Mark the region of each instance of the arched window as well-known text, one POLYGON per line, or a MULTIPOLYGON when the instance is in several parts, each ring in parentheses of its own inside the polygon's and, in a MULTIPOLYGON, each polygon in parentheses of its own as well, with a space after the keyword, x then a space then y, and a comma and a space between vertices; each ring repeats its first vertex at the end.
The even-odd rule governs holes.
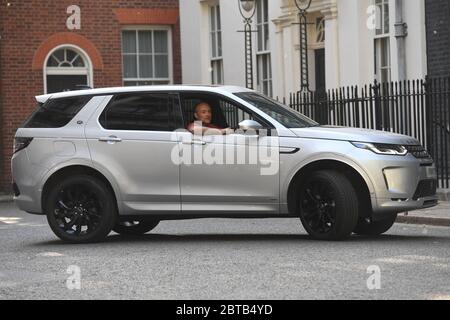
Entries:
POLYGON ((81 89, 87 87, 92 87, 92 74, 90 62, 86 54, 79 49, 74 47, 63 46, 55 49, 50 53, 46 61, 45 70, 45 89, 46 93, 50 93, 81 89))

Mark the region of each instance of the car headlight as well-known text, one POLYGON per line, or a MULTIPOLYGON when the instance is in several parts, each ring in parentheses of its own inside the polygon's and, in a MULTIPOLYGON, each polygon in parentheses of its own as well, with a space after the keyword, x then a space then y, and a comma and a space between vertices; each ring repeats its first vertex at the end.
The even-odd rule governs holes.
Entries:
POLYGON ((377 154, 384 155, 390 155, 405 156, 408 152, 408 151, 405 146, 400 145, 384 144, 374 143, 352 142, 351 143, 357 148, 369 150, 377 154))

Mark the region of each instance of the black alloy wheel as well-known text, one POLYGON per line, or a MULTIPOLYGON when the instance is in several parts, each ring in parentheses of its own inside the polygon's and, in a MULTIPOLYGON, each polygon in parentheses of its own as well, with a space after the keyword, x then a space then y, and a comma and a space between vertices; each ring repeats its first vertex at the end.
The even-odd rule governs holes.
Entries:
POLYGON ((304 212, 304 220, 313 231, 322 234, 329 233, 332 229, 336 221, 336 204, 335 195, 332 188, 329 185, 317 180, 313 180, 309 182, 304 191, 301 210, 304 212))
POLYGON ((72 243, 78 243, 97 242, 103 240, 111 230, 116 220, 117 212, 113 197, 110 191, 103 182, 94 177, 86 175, 67 178, 55 184, 50 192, 46 202, 46 208, 47 218, 50 226, 56 235, 63 240, 72 243))
POLYGON ((304 184, 300 189, 299 205, 301 221, 307 232, 314 238, 320 240, 341 240, 350 236, 356 225, 358 220, 358 201, 355 190, 349 180, 339 172, 325 170, 321 171, 313 172, 306 180, 304 184))

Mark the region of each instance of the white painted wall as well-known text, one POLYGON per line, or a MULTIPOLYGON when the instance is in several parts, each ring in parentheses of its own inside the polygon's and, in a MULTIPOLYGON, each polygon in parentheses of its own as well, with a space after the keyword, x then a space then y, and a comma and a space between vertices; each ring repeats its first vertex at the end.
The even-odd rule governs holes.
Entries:
MULTIPOLYGON (((279 32, 274 24, 270 22, 269 29, 270 39, 271 57, 272 63, 273 91, 274 97, 284 97, 285 80, 284 63, 285 56, 284 51, 279 49, 283 47, 283 42, 279 32)), ((277 17, 281 15, 281 10, 280 1, 269 1, 269 20, 273 20, 276 16, 277 17)))
POLYGON ((341 0, 337 2, 338 8, 338 34, 339 54, 338 61, 340 85, 348 86, 360 81, 360 75, 359 71, 360 61, 364 59, 363 50, 360 44, 360 35, 364 30, 359 29, 359 21, 361 18, 359 1, 351 0, 341 0), (351 36, 347 36, 350 30, 352 30, 351 36))
MULTIPOLYGON (((244 29, 243 20, 239 12, 237 0, 220 0, 222 27, 222 37, 223 41, 222 45, 224 66, 224 78, 225 84, 234 85, 245 86, 245 58, 244 51, 245 47, 244 42, 244 32, 237 32, 244 29)), ((254 58, 254 78, 256 82, 256 61, 254 58)), ((256 47, 256 34, 252 38, 255 49, 256 47)))
MULTIPOLYGON (((311 9, 311 23, 316 15, 328 17, 325 24, 326 32, 325 48, 326 54, 326 80, 328 88, 352 85, 361 85, 372 83, 374 79, 374 31, 367 28, 367 8, 374 0, 314 0, 311 9)), ((289 93, 297 91, 300 87, 298 38, 297 11, 292 0, 269 0, 270 33, 274 97, 288 97, 289 93)), ((183 83, 210 84, 209 21, 208 7, 215 0, 180 0, 180 7, 183 83)), ((223 45, 224 77, 225 84, 245 86, 244 34, 236 32, 243 29, 243 22, 239 12, 237 0, 216 0, 221 5, 223 45)), ((408 25, 408 35, 405 41, 406 49, 407 79, 423 78, 426 74, 426 52, 424 0, 404 0, 404 20, 408 25)), ((397 40, 394 35, 395 11, 394 0, 391 0, 391 50, 392 80, 398 80, 397 40)), ((309 35, 310 80, 313 88, 315 80, 314 67, 314 51, 317 47, 311 39, 315 36, 313 28, 309 35)), ((254 59, 255 83, 256 88, 256 55, 254 59)), ((254 50, 256 50, 256 33, 253 37, 254 50)))
POLYGON ((209 43, 209 24, 207 8, 203 2, 196 0, 182 0, 180 3, 180 18, 181 40, 182 66, 182 76, 184 84, 205 84, 210 83, 210 71, 209 58, 210 54, 209 43))
MULTIPOLYGON (((374 40, 375 31, 367 29, 366 22, 368 17, 366 8, 374 2, 371 0, 338 0, 339 41, 340 51, 339 65, 340 71, 340 80, 337 86, 341 86, 352 85, 356 83, 363 84, 372 82, 374 78, 374 60, 373 56, 374 48, 374 40)), ((406 61, 407 79, 423 78, 427 72, 425 14, 425 9, 424 0, 403 0, 404 11, 403 15, 403 19, 408 25, 408 34, 405 39, 406 53, 406 61)), ((390 1, 390 24, 391 34, 390 38, 391 48, 391 77, 393 81, 399 80, 397 48, 397 40, 395 36, 395 5, 393 0, 390 1)))
POLYGON ((426 37, 425 6, 425 0, 404 0, 404 18, 408 25, 408 35, 406 38, 406 50, 407 72, 407 78, 412 79, 423 78, 427 73, 426 37))

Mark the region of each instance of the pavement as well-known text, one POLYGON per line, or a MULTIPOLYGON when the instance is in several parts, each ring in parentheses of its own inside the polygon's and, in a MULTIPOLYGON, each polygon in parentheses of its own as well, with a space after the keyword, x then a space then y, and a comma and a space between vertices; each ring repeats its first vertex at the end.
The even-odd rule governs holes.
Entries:
MULTIPOLYGON (((439 197, 441 200, 438 206, 428 209, 423 210, 419 210, 411 212, 401 213, 396 221, 399 223, 426 225, 435 226, 450 227, 450 190, 446 189, 447 190, 439 190, 439 197)), ((5 203, 13 201, 13 195, 4 194, 0 193, 0 203, 5 203)))
POLYGON ((450 201, 450 189, 439 189, 438 188, 437 193, 439 197, 440 201, 450 201))
POLYGON ((398 216, 397 222, 400 223, 415 224, 437 226, 450 227, 450 201, 441 201, 438 206, 429 209, 413 211, 408 213, 403 213, 398 216))
POLYGON ((13 195, 6 194, 2 193, 0 193, 0 203, 9 202, 13 201, 13 195))

